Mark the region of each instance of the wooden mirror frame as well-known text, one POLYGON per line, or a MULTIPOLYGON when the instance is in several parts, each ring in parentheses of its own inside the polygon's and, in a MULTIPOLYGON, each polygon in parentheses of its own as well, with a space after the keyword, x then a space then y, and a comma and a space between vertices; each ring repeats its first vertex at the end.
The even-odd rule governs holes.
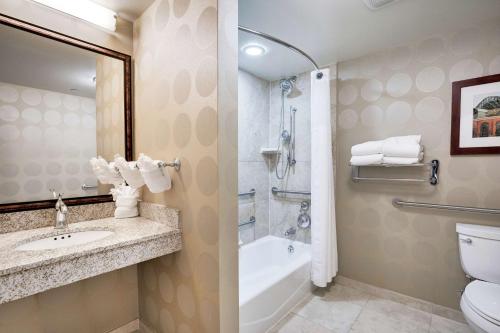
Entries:
MULTIPOLYGON (((131 56, 103 47, 66 35, 2 14, 0 14, 0 24, 5 25, 60 42, 114 58, 123 61, 124 67, 124 96, 125 158, 129 161, 133 159, 133 143, 132 130, 133 126, 132 119, 132 89, 131 56)), ((21 211, 42 209, 54 207, 56 201, 55 199, 35 201, 0 204, 0 213, 5 213, 21 211)), ((81 205, 106 202, 112 201, 112 195, 95 195, 97 196, 76 197, 63 199, 68 206, 75 205, 81 205)))

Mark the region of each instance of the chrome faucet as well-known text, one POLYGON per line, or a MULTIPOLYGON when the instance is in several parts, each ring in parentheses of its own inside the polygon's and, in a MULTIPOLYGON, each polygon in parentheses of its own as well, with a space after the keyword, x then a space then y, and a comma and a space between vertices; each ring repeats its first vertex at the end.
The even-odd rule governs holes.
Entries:
POLYGON ((55 228, 58 229, 62 229, 67 227, 66 214, 68 213, 68 209, 65 203, 63 202, 61 193, 57 193, 53 190, 51 190, 55 200, 57 197, 57 201, 55 207, 57 213, 56 214, 55 228))

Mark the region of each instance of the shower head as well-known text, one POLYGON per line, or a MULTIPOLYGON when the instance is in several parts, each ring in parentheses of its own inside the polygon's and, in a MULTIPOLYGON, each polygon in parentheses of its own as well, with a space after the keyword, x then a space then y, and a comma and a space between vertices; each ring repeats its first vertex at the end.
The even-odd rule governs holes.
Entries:
POLYGON ((287 94, 289 94, 293 88, 296 82, 297 78, 296 76, 290 76, 292 77, 285 78, 280 80, 280 86, 282 93, 287 94))

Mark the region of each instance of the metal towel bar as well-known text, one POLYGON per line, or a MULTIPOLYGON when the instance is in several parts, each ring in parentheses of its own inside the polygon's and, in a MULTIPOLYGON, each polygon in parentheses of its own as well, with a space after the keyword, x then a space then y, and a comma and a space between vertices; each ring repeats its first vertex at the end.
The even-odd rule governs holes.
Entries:
POLYGON ((251 189, 249 190, 251 191, 240 193, 238 195, 239 197, 244 196, 254 196, 256 194, 256 190, 253 188, 251 189))
POLYGON ((404 201, 395 197, 392 202, 394 206, 399 207, 406 207, 425 208, 446 210, 468 212, 472 213, 491 214, 500 214, 500 209, 485 208, 473 207, 461 206, 449 205, 445 205, 429 203, 414 202, 404 201))
POLYGON ((272 191, 273 194, 289 194, 306 195, 311 195, 311 192, 303 191, 294 191, 280 190, 276 187, 272 187, 271 191, 272 191))
POLYGON ((253 216, 251 216, 248 221, 245 221, 238 224, 238 227, 244 226, 245 225, 252 224, 256 223, 256 218, 253 216))
POLYGON ((433 160, 428 163, 422 163, 406 165, 389 165, 385 164, 379 165, 368 165, 365 167, 415 167, 430 166, 430 171, 429 178, 424 179, 422 178, 393 178, 371 177, 360 177, 360 166, 352 166, 352 171, 351 178, 353 182, 366 181, 378 182, 411 183, 421 183, 428 182, 434 186, 438 184, 438 180, 439 160, 433 160))
POLYGON ((84 183, 84 184, 81 185, 81 189, 85 191, 88 190, 98 189, 97 188, 99 187, 96 185, 88 185, 84 183))

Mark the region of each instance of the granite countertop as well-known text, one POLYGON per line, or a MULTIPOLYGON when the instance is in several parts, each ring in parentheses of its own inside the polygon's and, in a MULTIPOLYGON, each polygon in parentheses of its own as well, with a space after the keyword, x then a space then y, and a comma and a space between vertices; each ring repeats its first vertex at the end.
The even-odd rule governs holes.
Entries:
POLYGON ((5 228, 0 225, 0 238, 0 304, 15 300, 128 266, 156 258, 181 250, 182 246, 179 218, 179 211, 162 205, 140 202, 140 217, 119 219, 103 215, 113 211, 107 209, 104 214, 97 206, 88 205, 79 209, 88 220, 70 223, 66 229, 59 230, 46 226, 50 221, 47 216, 35 211, 30 219, 35 222, 25 225, 23 217, 28 213, 19 214, 15 213, 10 215, 5 228), (83 244, 54 249, 30 251, 15 250, 20 245, 43 238, 80 231, 113 231, 113 234, 101 239, 83 244), (27 226, 44 225, 44 227, 33 228, 26 230, 27 226), (16 231, 4 232, 15 227, 16 231))
POLYGON ((59 262, 79 257, 110 250, 121 247, 148 241, 167 236, 179 235, 181 230, 141 217, 122 219, 107 218, 70 224, 67 229, 59 230, 49 227, 0 234, 0 276, 59 262), (57 235, 80 231, 87 231, 90 230, 106 230, 113 231, 113 234, 102 239, 84 244, 56 249, 29 251, 22 251, 14 249, 20 245, 35 240, 57 235))

